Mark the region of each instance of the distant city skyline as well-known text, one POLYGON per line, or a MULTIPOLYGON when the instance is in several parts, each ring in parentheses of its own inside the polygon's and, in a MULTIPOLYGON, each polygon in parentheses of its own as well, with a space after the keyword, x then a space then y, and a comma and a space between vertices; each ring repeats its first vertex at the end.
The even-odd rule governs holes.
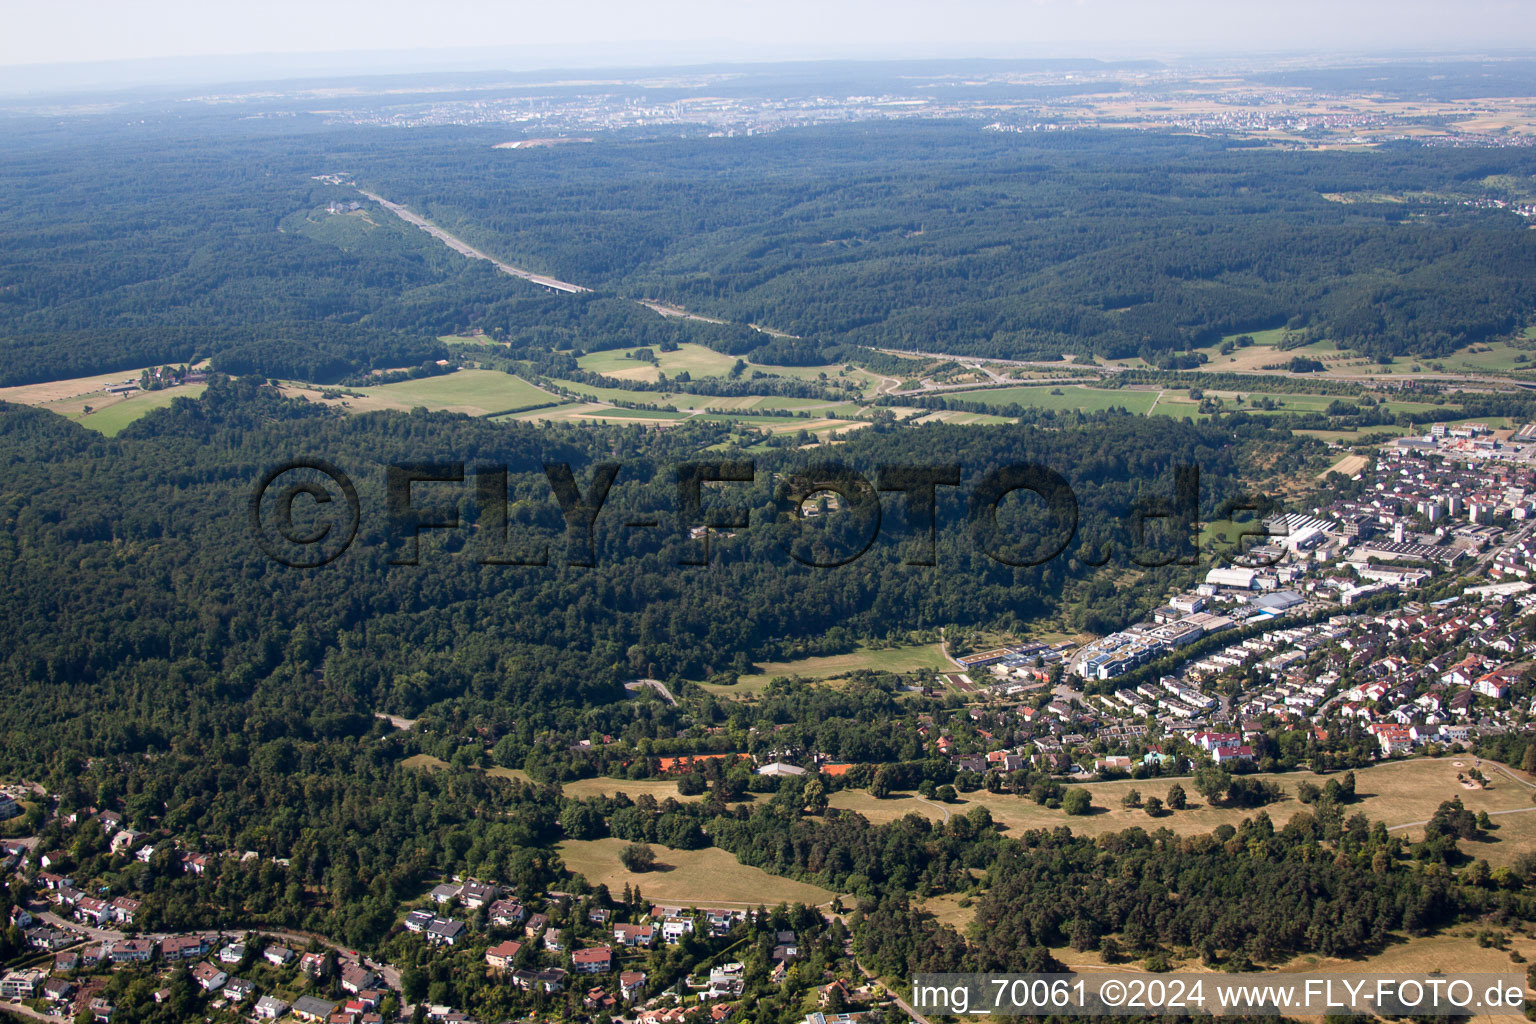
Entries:
POLYGON ((10 4, 0 56, 5 82, 12 87, 45 88, 58 84, 125 85, 219 78, 487 69, 517 70, 764 60, 977 57, 1170 57, 1233 53, 1335 53, 1497 51, 1536 47, 1536 5, 1514 0, 1295 0, 1283 4, 1238 0, 964 0, 942 4, 912 0, 790 0, 726 5, 700 0, 665 0, 655 3, 579 0, 556 4, 451 0, 427 8, 400 0, 344 0, 320 4, 282 0, 239 6, 175 0, 151 0, 130 4, 84 0, 69 6, 10 4))

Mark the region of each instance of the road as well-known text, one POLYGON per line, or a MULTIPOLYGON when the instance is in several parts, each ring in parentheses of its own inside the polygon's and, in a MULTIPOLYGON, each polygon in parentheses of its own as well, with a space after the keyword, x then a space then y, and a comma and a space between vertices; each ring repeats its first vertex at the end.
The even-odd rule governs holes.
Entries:
POLYGON ((537 273, 502 262, 469 245, 436 225, 403 206, 392 202, 378 195, 359 188, 360 193, 409 223, 419 228, 464 256, 489 262, 502 272, 552 290, 573 294, 590 291, 587 287, 537 273))
MULTIPOLYGON (((1536 390, 1536 382, 1511 378, 1470 374, 1440 373, 1415 373, 1411 377, 1364 373, 1353 374, 1311 373, 1271 370, 1225 370, 1213 365, 1201 367, 1198 372, 1216 372, 1237 374, 1259 378, 1292 378, 1376 385, 1413 382, 1428 382, 1473 385, 1483 388, 1515 388, 1525 390, 1536 390)), ((878 350, 892 355, 950 360, 966 364, 978 362, 977 356, 940 352, 883 348, 878 350)), ((1060 360, 1023 360, 989 357, 984 361, 996 365, 1028 367, 1075 368, 1081 364, 1065 363, 1060 360)), ((1100 373, 1115 374, 1131 368, 1119 365, 1094 363, 1092 368, 1100 373)))
POLYGON ((14 1014, 31 1019, 57 1024, 71 1020, 68 1016, 46 1014, 31 1008, 22 1003, 8 1001, 0 1004, 0 1011, 14 1014))
POLYGON ((1517 545, 1527 539, 1536 528, 1536 520, 1525 525, 1512 537, 1506 542, 1497 546, 1490 546, 1489 549, 1477 556, 1476 562, 1479 566, 1486 567, 1500 553, 1517 545))

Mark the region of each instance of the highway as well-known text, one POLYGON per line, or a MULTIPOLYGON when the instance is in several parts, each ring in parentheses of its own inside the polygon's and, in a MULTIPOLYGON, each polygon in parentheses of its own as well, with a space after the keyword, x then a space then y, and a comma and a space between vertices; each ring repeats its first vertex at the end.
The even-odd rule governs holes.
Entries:
POLYGON ((403 206, 392 202, 378 195, 359 188, 360 193, 409 223, 419 228, 464 256, 489 262, 504 273, 533 283, 552 290, 571 294, 590 291, 586 287, 540 274, 502 262, 469 245, 441 228, 403 206))

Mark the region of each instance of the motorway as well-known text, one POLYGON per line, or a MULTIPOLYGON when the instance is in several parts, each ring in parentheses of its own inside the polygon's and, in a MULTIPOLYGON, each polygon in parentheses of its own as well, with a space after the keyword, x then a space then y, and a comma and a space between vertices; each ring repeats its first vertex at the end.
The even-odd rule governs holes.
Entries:
POLYGON ((552 290, 571 294, 590 291, 586 287, 534 272, 502 262, 473 247, 405 207, 390 201, 378 195, 359 188, 360 193, 395 214, 403 220, 419 228, 466 257, 488 261, 504 273, 533 283, 552 290))

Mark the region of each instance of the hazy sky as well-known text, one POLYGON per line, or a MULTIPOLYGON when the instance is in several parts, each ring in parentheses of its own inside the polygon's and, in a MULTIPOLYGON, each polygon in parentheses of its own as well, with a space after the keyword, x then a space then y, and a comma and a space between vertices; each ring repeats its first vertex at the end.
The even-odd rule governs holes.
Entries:
MULTIPOLYGON (((236 54, 326 54, 476 47, 475 61, 485 65, 488 51, 501 53, 500 66, 521 68, 726 59, 924 56, 1159 56, 1227 50, 1258 51, 1424 50, 1536 48, 1536 2, 1521 0, 929 0, 558 0, 540 4, 519 0, 273 0, 77 0, 71 3, 1 0, 0 66, 236 54)), ((323 71, 325 60, 274 62, 323 71)), ((442 64, 463 64, 467 55, 441 54, 442 64)), ((336 60, 337 70, 357 70, 357 60, 336 60)))

